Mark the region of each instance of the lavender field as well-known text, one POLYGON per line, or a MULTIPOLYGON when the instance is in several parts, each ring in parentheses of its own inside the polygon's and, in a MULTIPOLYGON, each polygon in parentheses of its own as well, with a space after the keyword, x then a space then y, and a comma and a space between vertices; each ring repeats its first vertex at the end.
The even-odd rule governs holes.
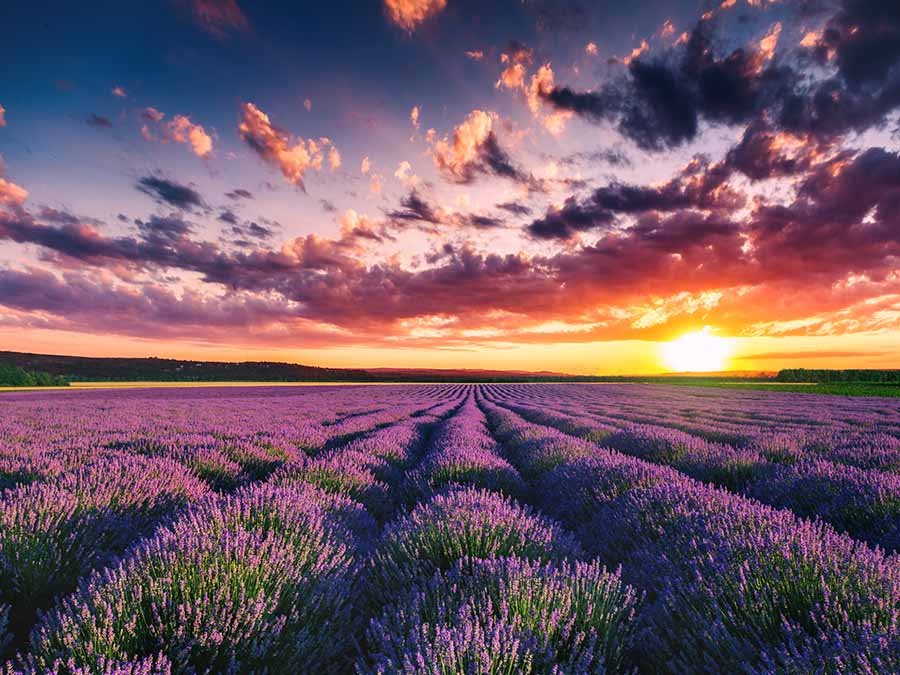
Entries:
POLYGON ((550 674, 691 673, 886 674, 900 670, 900 400, 642 385, 528 385, 524 384, 165 389, 7 394, 0 399, 0 642, 6 675, 26 673, 154 675, 166 673, 550 674))

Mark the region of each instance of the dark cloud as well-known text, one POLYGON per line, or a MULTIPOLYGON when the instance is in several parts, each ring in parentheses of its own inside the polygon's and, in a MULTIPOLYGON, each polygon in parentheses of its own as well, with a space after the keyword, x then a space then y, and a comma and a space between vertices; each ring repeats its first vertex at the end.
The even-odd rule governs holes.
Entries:
POLYGON ((228 224, 234 225, 238 224, 239 220, 238 216, 232 211, 227 209, 223 209, 219 215, 217 219, 228 224))
POLYGON ((177 3, 187 7, 197 25, 210 34, 217 38, 222 39, 230 33, 249 30, 250 25, 245 15, 235 0, 176 0, 177 3))
POLYGON ((157 176, 153 175, 140 178, 137 183, 136 188, 157 200, 183 210, 191 210, 192 208, 205 209, 206 205, 200 194, 191 187, 157 176))
POLYGON ((416 190, 412 190, 408 195, 401 199, 401 208, 387 213, 388 217, 396 221, 417 221, 435 224, 441 223, 442 219, 438 215, 435 208, 424 199, 421 196, 416 190))
POLYGON ((151 241, 169 240, 170 241, 182 239, 193 232, 193 226, 181 218, 176 214, 172 214, 166 217, 162 217, 154 215, 150 216, 146 221, 136 220, 136 224, 139 230, 146 240, 151 241))
POLYGON ((527 231, 533 238, 569 240, 580 232, 605 229, 613 225, 618 214, 639 214, 652 211, 663 212, 696 209, 731 211, 744 205, 745 199, 742 194, 728 187, 726 182, 731 172, 730 168, 721 163, 711 165, 705 157, 696 157, 673 179, 663 184, 652 186, 642 186, 624 183, 611 183, 594 191, 587 199, 580 201, 569 197, 562 209, 550 209, 545 216, 528 224, 527 231))
POLYGON ((333 203, 326 199, 322 198, 319 202, 323 210, 328 213, 333 213, 337 211, 337 207, 333 203))
POLYGON ((887 80, 891 71, 900 61, 900 4, 889 0, 844 0, 841 10, 829 22, 819 43, 822 48, 835 50, 837 64, 841 76, 851 90, 855 91, 866 85, 881 85, 887 80))
POLYGON ((260 239, 268 239, 272 237, 274 233, 274 231, 255 222, 249 222, 246 227, 246 232, 251 236, 260 239))
POLYGON ((628 167, 632 166, 632 160, 621 150, 608 148, 592 151, 587 151, 575 153, 562 158, 558 161, 562 164, 567 166, 590 165, 601 163, 614 167, 628 167))
POLYGON ((233 190, 225 193, 225 196, 232 200, 247 199, 253 199, 253 194, 249 191, 245 189, 241 188, 237 188, 233 190))
POLYGON ((86 121, 89 126, 100 128, 111 128, 113 125, 112 121, 109 118, 92 113, 88 117, 86 121))
POLYGON ((505 224, 503 220, 498 218, 483 215, 473 214, 469 214, 461 217, 460 223, 464 225, 477 229, 490 229, 503 227, 505 224))
POLYGON ((531 215, 532 209, 527 206, 517 202, 496 203, 496 208, 503 210, 514 215, 524 216, 531 215))
POLYGON ((858 132, 884 123, 886 115, 900 106, 900 10, 897 3, 845 0, 841 8, 830 20, 814 48, 799 47, 774 55, 753 44, 733 50, 722 57, 716 55, 718 47, 711 33, 716 22, 700 21, 685 42, 650 60, 634 59, 629 63, 627 73, 594 91, 578 92, 562 85, 538 93, 549 105, 578 114, 589 121, 617 123, 620 132, 646 151, 661 151, 687 143, 696 137, 702 120, 713 124, 744 125, 812 136, 823 143, 854 130, 858 132), (813 74, 802 55, 809 50, 825 69, 813 74), (836 65, 836 76, 823 76, 832 65, 836 65))
POLYGON ((552 239, 565 240, 573 237, 580 232, 609 227, 614 223, 615 217, 612 211, 603 208, 592 202, 579 203, 571 196, 560 209, 551 209, 541 218, 535 220, 527 226, 527 232, 533 237, 539 239, 552 239))
POLYGON ((527 181, 528 178, 521 170, 514 166, 508 154, 501 148, 496 136, 492 131, 488 135, 483 145, 480 150, 481 157, 488 172, 492 173, 498 176, 509 178, 521 182, 527 181))

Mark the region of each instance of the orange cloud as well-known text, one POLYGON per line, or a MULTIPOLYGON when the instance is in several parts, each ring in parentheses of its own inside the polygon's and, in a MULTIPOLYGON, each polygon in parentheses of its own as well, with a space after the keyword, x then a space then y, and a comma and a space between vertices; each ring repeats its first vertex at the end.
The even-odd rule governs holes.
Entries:
POLYGON ((181 143, 186 143, 190 144, 192 151, 199 157, 204 158, 208 158, 212 152, 213 148, 212 138, 206 132, 202 126, 197 124, 192 123, 188 117, 183 115, 176 115, 166 126, 166 130, 172 140, 181 143))
MULTIPOLYGON (((242 139, 265 161, 277 166, 287 181, 304 189, 303 177, 308 170, 320 170, 324 159, 323 148, 332 144, 328 138, 322 138, 317 142, 313 139, 294 138, 286 132, 272 125, 268 116, 252 103, 248 102, 243 105, 243 118, 239 126, 239 133, 242 139)), ((339 166, 341 157, 337 154, 336 158, 339 166)))
POLYGON ((419 131, 419 120, 420 110, 418 106, 414 106, 411 110, 410 115, 410 119, 413 126, 415 130, 419 131))
POLYGON ((406 188, 413 188, 418 184, 419 178, 412 172, 412 168, 410 162, 404 160, 399 163, 394 175, 406 188))
POLYGON ((632 61, 648 51, 650 46, 646 40, 642 40, 639 46, 635 48, 633 48, 629 55, 623 58, 622 61, 628 66, 632 61))
POLYGON ((361 160, 360 171, 361 173, 366 174, 370 171, 370 161, 368 156, 366 156, 361 160))
POLYGON ((760 41, 759 46, 760 51, 764 59, 768 61, 772 59, 774 55, 782 28, 781 22, 776 22, 769 31, 764 38, 760 41))
POLYGON ((469 58, 476 61, 481 61, 484 57, 484 52, 481 50, 471 50, 464 53, 469 58))
POLYGON ((501 54, 500 61, 506 66, 501 73, 499 78, 495 85, 497 89, 503 88, 515 90, 525 90, 525 79, 527 72, 527 68, 532 62, 532 51, 522 45, 517 44, 507 53, 501 54))
POLYGON ((437 140, 433 145, 432 154, 435 165, 443 172, 456 180, 468 180, 471 173, 471 166, 479 160, 481 149, 492 132, 492 125, 497 116, 493 113, 477 110, 473 110, 466 119, 454 129, 452 140, 446 138, 437 140))
POLYGON ((598 48, 597 44, 593 42, 589 42, 585 47, 585 51, 588 55, 595 56, 598 54, 598 48))
POLYGON ((5 114, 6 110, 4 106, 0 104, 0 127, 5 127, 6 125, 5 114))
POLYGON ((334 170, 338 169, 341 165, 341 156, 338 150, 333 146, 329 150, 328 158, 330 167, 334 170))
POLYGON ((391 20, 400 27, 411 33, 421 23, 445 9, 448 0, 384 0, 385 7, 391 20))
POLYGON ((19 207, 24 203, 28 196, 27 190, 4 178, 5 170, 2 156, 0 156, 0 205, 15 208, 19 207))
POLYGON ((213 150, 213 142, 212 138, 201 125, 193 123, 187 115, 176 115, 167 123, 161 123, 166 114, 153 107, 149 107, 142 111, 141 116, 145 121, 141 128, 141 134, 147 141, 176 142, 190 145, 192 152, 199 157, 206 159, 210 156, 213 150), (154 136, 153 127, 158 132, 159 136, 154 136))

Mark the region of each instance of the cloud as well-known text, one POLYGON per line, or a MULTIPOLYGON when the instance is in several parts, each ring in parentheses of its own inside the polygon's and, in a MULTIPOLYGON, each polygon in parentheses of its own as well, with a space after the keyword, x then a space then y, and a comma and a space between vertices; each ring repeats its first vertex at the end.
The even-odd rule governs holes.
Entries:
POLYGON ((163 123, 166 114, 152 107, 148 107, 142 111, 141 116, 145 123, 141 128, 141 135, 148 141, 175 142, 189 145, 193 153, 199 157, 206 159, 211 156, 213 149, 213 143, 212 138, 201 125, 193 123, 188 116, 176 114, 170 121, 163 123))
POLYGON ((93 113, 88 116, 86 121, 89 126, 100 128, 111 128, 114 124, 106 117, 97 115, 93 113))
POLYGON ((419 106, 414 106, 411 110, 410 114, 410 118, 412 126, 417 132, 419 129, 419 119, 420 111, 419 106))
POLYGON ((0 127, 4 127, 7 125, 5 117, 6 110, 4 106, 0 104, 0 127))
POLYGON ((179 0, 189 4, 194 19, 201 28, 215 37, 221 39, 231 32, 249 31, 250 25, 246 17, 235 0, 179 0))
POLYGON ((385 9, 391 21, 408 32, 413 32, 420 24, 444 10, 447 4, 447 0, 384 0, 385 9))
POLYGON ((465 56, 470 59, 475 61, 479 61, 483 60, 484 56, 483 50, 470 50, 464 52, 465 56))
POLYGON ((543 87, 537 91, 539 99, 557 110, 573 112, 594 123, 616 123, 621 133, 643 149, 658 152, 692 141, 698 134, 701 121, 732 126, 746 124, 810 138, 819 143, 829 143, 849 132, 860 132, 883 123, 887 114, 900 106, 900 31, 899 11, 890 3, 861 3, 856 0, 846 0, 821 31, 808 31, 793 49, 781 46, 782 22, 773 23, 763 35, 721 57, 716 55, 717 44, 712 33, 716 22, 702 20, 664 53, 647 60, 644 48, 628 57, 626 75, 606 82, 596 90, 580 92, 565 86, 543 87))
POLYGON ((501 54, 500 61, 505 66, 501 73, 499 78, 495 85, 498 90, 502 88, 525 91, 525 81, 528 67, 532 64, 533 51, 521 43, 512 42, 505 52, 501 54))
POLYGON ((312 107, 312 103, 311 99, 307 98, 306 98, 303 103, 304 107, 307 111, 307 112, 311 112, 312 107))
POLYGON ((20 186, 5 178, 5 168, 3 158, 4 157, 0 156, 0 206, 4 206, 8 208, 17 209, 22 206, 28 197, 28 191, 20 186))
POLYGON ((156 200, 186 211, 196 208, 202 210, 207 208, 202 196, 194 188, 154 175, 140 177, 136 186, 138 190, 152 197, 156 200))
POLYGON ((247 199, 253 199, 253 195, 250 191, 243 188, 237 188, 229 192, 225 193, 225 196, 232 200, 247 199))
POLYGON ((402 209, 393 211, 388 214, 391 219, 405 221, 418 221, 435 224, 443 222, 444 216, 422 198, 416 190, 412 190, 408 195, 401 200, 402 209))
POLYGON ((116 85, 111 91, 112 94, 118 98, 122 98, 123 99, 128 97, 127 91, 123 87, 116 85))
POLYGON ((360 167, 360 171, 363 175, 369 173, 371 164, 368 156, 365 156, 361 161, 360 167))
MULTIPOLYGON (((900 155, 876 147, 859 153, 841 153, 816 165, 798 185, 795 198, 783 204, 754 202, 747 217, 730 218, 728 208, 677 208, 686 198, 717 200, 692 183, 713 184, 703 177, 722 163, 692 162, 667 183, 654 186, 607 185, 597 200, 573 200, 543 217, 548 229, 590 230, 597 235, 593 244, 575 243, 558 252, 538 255, 481 253, 471 242, 444 242, 425 256, 426 266, 406 267, 390 258, 367 264, 359 258, 360 244, 389 236, 388 227, 496 227, 501 222, 486 215, 451 213, 427 202, 420 193, 409 194, 385 223, 345 214, 339 239, 305 235, 268 248, 250 241, 237 253, 195 238, 193 226, 177 214, 140 220, 134 236, 107 237, 100 227, 68 218, 43 223, 22 209, 0 215, 0 239, 31 244, 99 270, 172 270, 196 273, 214 291, 266 304, 274 313, 263 320, 288 331, 287 315, 351 332, 363 343, 390 338, 419 341, 417 329, 438 316, 445 326, 433 344, 471 344, 467 331, 490 330, 491 339, 537 342, 632 338, 663 339, 700 322, 721 327, 726 334, 749 330, 752 334, 835 333, 882 329, 900 321, 900 277, 896 273, 900 242, 896 225, 900 200, 900 155), (624 212, 630 220, 623 225, 615 220, 624 212)), ((27 311, 23 296, 49 303, 23 291, 19 295, 0 294, 0 303, 27 311)), ((62 322, 70 317, 59 303, 57 310, 40 309, 62 322)), ((172 330, 187 330, 199 318, 184 316, 172 330)))
POLYGON ((598 47, 596 43, 592 42, 588 42, 585 48, 585 53, 591 56, 596 56, 598 53, 598 47))
POLYGON ((340 153, 334 146, 329 148, 328 157, 329 164, 331 169, 334 170, 340 168, 342 160, 340 153))
POLYGON ((464 184, 473 182, 477 174, 491 174, 519 181, 527 180, 520 170, 512 164, 511 159, 501 147, 493 128, 494 122, 499 119, 496 113, 479 110, 473 110, 462 123, 455 128, 451 139, 447 137, 433 141, 431 149, 432 157, 435 165, 445 177, 454 182, 464 184))
MULTIPOLYGON (((321 138, 317 141, 312 139, 294 138, 288 133, 272 125, 268 116, 252 103, 248 102, 242 105, 243 117, 238 129, 242 140, 265 161, 278 167, 287 182, 305 190, 303 178, 309 170, 321 170, 324 157, 324 148, 332 144, 328 138, 321 138)), ((340 166, 340 154, 332 147, 328 157, 334 169, 334 161, 340 166)))
POLYGON ((507 202, 496 204, 496 208, 503 210, 514 215, 524 216, 531 215, 532 209, 518 202, 507 202))
POLYGON ((419 182, 419 177, 413 173, 410 161, 404 160, 399 163, 397 168, 394 173, 395 179, 396 177, 405 188, 414 188, 419 182))
POLYGON ((17 207, 22 205, 26 200, 28 196, 27 190, 0 176, 0 205, 11 207, 17 207))

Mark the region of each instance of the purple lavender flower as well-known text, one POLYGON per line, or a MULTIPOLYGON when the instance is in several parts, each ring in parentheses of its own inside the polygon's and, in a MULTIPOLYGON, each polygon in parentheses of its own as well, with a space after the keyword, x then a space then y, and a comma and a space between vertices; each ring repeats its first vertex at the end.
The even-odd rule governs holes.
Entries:
POLYGON ((481 560, 464 559, 404 594, 397 603, 389 606, 371 624, 367 634, 372 653, 370 664, 358 662, 357 673, 402 673, 406 675, 431 673, 508 672, 535 673, 623 673, 634 632, 639 596, 599 563, 544 563, 513 558, 481 560))
POLYGON ((468 488, 437 495, 430 502, 418 506, 408 515, 388 525, 372 558, 369 581, 370 591, 378 598, 389 598, 392 593, 419 579, 430 577, 435 571, 448 569, 461 558, 482 559, 514 555, 524 558, 544 561, 581 558, 582 551, 576 540, 556 523, 503 496, 483 490, 468 488))
POLYGON ((117 565, 90 576, 75 595, 65 599, 32 633, 29 667, 44 668, 60 662, 94 670, 107 661, 123 662, 163 653, 177 672, 322 672, 347 646, 339 637, 353 627, 353 583, 356 567, 352 528, 347 522, 346 503, 311 486, 301 489, 262 486, 231 496, 210 500, 146 541, 117 565))

